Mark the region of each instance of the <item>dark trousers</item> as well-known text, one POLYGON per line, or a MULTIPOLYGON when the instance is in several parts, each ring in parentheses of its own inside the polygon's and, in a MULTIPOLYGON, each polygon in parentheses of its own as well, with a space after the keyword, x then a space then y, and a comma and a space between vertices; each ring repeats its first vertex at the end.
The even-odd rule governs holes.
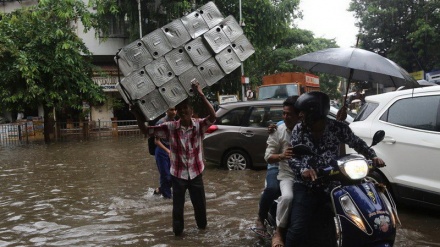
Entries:
POLYGON ((264 223, 264 220, 268 218, 267 217, 269 211, 274 202, 280 195, 280 189, 279 182, 277 178, 278 172, 279 171, 278 167, 274 167, 267 170, 266 179, 266 186, 264 190, 260 199, 259 206, 259 210, 258 215, 260 220, 264 223))
POLYGON ((184 207, 186 190, 188 189, 190 197, 194 210, 195 219, 197 224, 198 228, 205 229, 207 224, 206 209, 206 201, 203 181, 201 173, 200 175, 193 179, 189 180, 180 179, 176 177, 172 176, 173 200, 173 231, 176 236, 182 234, 184 227, 184 207))
POLYGON ((322 190, 312 190, 303 184, 295 183, 294 186, 294 195, 291 214, 290 223, 287 233, 285 246, 288 247, 293 246, 297 247, 328 246, 335 246, 335 232, 333 218, 330 206, 330 200, 329 195, 322 190))
POLYGON ((171 185, 170 164, 170 159, 168 153, 162 149, 156 146, 155 155, 156 162, 160 176, 160 191, 164 198, 171 198, 171 185))

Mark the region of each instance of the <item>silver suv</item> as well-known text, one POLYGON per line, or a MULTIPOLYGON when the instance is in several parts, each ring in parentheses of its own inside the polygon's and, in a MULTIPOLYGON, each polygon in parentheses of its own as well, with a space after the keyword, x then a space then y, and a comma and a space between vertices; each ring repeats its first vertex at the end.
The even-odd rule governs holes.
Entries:
MULTIPOLYGON (((243 170, 249 168, 263 168, 267 166, 264 156, 268 134, 267 128, 270 123, 276 123, 282 120, 283 100, 268 100, 240 102, 224 104, 220 105, 216 114, 217 118, 216 123, 207 130, 203 143, 204 151, 204 156, 206 160, 218 164, 231 170, 243 170)), ((331 118, 335 118, 337 110, 338 109, 332 106, 329 116, 331 118)), ((353 121, 349 115, 348 122, 353 121)))

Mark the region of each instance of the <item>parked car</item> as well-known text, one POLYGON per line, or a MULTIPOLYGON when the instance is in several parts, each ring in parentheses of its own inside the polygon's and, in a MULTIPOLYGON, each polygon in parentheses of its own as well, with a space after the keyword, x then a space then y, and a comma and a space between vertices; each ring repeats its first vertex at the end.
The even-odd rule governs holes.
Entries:
POLYGON ((438 86, 440 85, 433 82, 431 82, 424 80, 419 80, 417 81, 421 87, 432 86, 438 86))
POLYGON ((386 162, 386 166, 375 173, 375 178, 389 185, 394 196, 398 201, 407 203, 420 204, 440 209, 440 182, 439 178, 440 168, 440 87, 433 86, 414 89, 409 89, 366 97, 366 104, 360 109, 359 113, 350 125, 351 129, 369 144, 373 135, 378 130, 384 130, 386 134, 385 139, 374 148, 378 156, 386 162))
MULTIPOLYGON (((267 166, 264 156, 268 134, 267 128, 270 123, 276 123, 282 120, 282 104, 284 100, 263 100, 261 101, 251 101, 221 104, 216 114, 217 118, 216 123, 207 130, 203 143, 204 149, 204 156, 206 160, 218 164, 231 170, 243 170, 249 168, 263 168, 267 166)), ((329 117, 334 119, 338 109, 332 106, 329 117)), ((348 116, 346 121, 349 122, 353 120, 352 116, 348 116)))

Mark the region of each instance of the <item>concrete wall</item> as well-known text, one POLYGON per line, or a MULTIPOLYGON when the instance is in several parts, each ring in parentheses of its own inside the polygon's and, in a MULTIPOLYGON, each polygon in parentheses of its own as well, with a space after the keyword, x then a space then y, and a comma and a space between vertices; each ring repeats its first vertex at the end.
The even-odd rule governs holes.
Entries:
MULTIPOLYGON (((84 42, 91 52, 95 55, 115 55, 118 49, 126 45, 125 43, 126 41, 125 39, 120 37, 116 38, 108 38, 105 42, 100 38, 95 36, 95 29, 88 30, 90 31, 84 34, 84 26, 79 21, 76 26, 76 32, 78 36, 82 38, 84 42)), ((19 2, 16 1, 0 3, 0 11, 5 13, 9 13, 17 9, 34 5, 35 5, 39 2, 36 0, 23 0, 19 2)), ((84 0, 85 3, 88 4, 88 0, 84 0)), ((89 9, 92 11, 94 9, 89 9)))
POLYGON ((78 36, 82 38, 85 44, 92 53, 94 55, 115 55, 118 50, 126 45, 124 38, 108 38, 105 42, 100 38, 95 36, 95 29, 88 30, 90 31, 86 33, 83 32, 84 26, 80 23, 78 23, 76 30, 78 36))
POLYGON ((113 110, 111 106, 110 106, 108 102, 107 102, 100 106, 95 106, 91 107, 91 111, 90 113, 91 119, 89 120, 96 121, 100 120, 103 121, 110 121, 113 116, 113 110))
POLYGON ((17 9, 30 6, 35 5, 38 3, 38 0, 23 0, 19 2, 17 1, 10 2, 0 3, 0 11, 4 13, 8 13, 12 12, 17 9))
MULTIPOLYGON (((127 41, 124 37, 110 38, 104 41, 103 39, 96 35, 96 31, 93 29, 89 30, 86 34, 84 31, 84 27, 81 22, 75 23, 76 34, 81 38, 82 38, 85 44, 88 48, 91 53, 96 56, 108 56, 113 57, 119 49, 127 45, 127 41)), ((95 106, 91 108, 91 120, 98 120, 109 121, 113 116, 113 111, 112 107, 108 101, 102 106, 97 107, 95 106)), ((10 2, 0 3, 0 11, 2 12, 9 13, 15 10, 20 8, 27 7, 38 4, 38 0, 23 0, 19 2, 17 1, 10 2)), ((43 116, 43 111, 39 107, 39 115, 43 116)), ((10 113, 9 115, 5 113, 5 118, 11 118, 10 113)), ((104 90, 109 93, 117 90, 104 90)), ((87 4, 88 4, 88 0, 82 0, 87 4)), ((114 61, 108 61, 110 64, 114 61)), ((105 88, 106 85, 100 85, 105 88)), ((93 11, 93 8, 88 10, 93 11)))

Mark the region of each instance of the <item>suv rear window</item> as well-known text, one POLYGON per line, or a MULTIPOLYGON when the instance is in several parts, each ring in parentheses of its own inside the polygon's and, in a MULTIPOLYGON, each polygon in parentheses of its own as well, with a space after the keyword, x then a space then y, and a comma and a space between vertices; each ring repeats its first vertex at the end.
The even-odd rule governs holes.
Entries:
POLYGON ((440 131, 438 121, 440 117, 439 113, 440 105, 440 96, 425 96, 423 97, 409 98, 396 101, 381 117, 380 120, 403 126, 409 127, 417 129, 433 131, 440 131))
POLYGON ((379 104, 377 103, 367 102, 360 108, 359 112, 356 117, 355 117, 353 121, 355 122, 358 121, 362 121, 366 119, 378 106, 379 104))
POLYGON ((234 109, 228 112, 224 115, 216 120, 216 124, 219 125, 220 125, 241 126, 242 120, 248 108, 249 107, 244 107, 240 108, 234 109))
POLYGON ((244 122, 244 126, 255 127, 266 127, 270 125, 268 124, 275 123, 276 123, 284 119, 282 118, 283 112, 283 107, 281 106, 275 106, 273 105, 271 106, 252 107, 252 113, 251 111, 248 123, 244 122))

